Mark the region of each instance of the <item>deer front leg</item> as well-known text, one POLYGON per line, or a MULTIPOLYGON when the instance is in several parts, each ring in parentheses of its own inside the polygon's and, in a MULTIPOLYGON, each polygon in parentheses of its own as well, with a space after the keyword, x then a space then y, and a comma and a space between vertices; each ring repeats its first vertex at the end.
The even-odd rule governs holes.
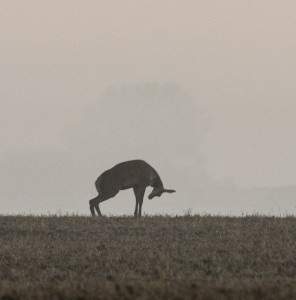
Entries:
POLYGON ((139 186, 135 187, 134 186, 134 191, 136 199, 136 204, 135 213, 135 217, 141 217, 141 212, 145 190, 147 188, 143 187, 137 187, 139 186))
POLYGON ((136 198, 136 204, 134 213, 134 217, 137 218, 138 214, 138 202, 136 198))
POLYGON ((142 208, 143 200, 144 194, 141 200, 139 200, 139 209, 138 216, 141 217, 142 212, 142 208))

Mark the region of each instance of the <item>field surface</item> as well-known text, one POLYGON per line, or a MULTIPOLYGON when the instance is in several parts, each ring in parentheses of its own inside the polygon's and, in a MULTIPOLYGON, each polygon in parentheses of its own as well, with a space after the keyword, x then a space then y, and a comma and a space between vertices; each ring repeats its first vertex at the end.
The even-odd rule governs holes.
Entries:
POLYGON ((165 217, 161 216, 146 217, 136 220, 130 217, 107 217, 97 218, 74 216, 33 217, 29 216, 0 216, 0 299, 172 299, 296 299, 296 217, 275 218, 255 216, 239 218, 204 216, 165 217))

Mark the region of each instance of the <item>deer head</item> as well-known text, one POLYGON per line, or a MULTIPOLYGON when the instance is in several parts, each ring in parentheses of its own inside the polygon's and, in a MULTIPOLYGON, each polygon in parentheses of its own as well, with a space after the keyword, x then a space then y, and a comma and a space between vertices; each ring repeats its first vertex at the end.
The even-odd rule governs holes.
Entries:
POLYGON ((150 200, 155 197, 157 197, 155 196, 160 197, 163 193, 167 192, 165 193, 171 193, 175 192, 175 190, 165 189, 162 187, 158 187, 154 188, 148 197, 150 200))

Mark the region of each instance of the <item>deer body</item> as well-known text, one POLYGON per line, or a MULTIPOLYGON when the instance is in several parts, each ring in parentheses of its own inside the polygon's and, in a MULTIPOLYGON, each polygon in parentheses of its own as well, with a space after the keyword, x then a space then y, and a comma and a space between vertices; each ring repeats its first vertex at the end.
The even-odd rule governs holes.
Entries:
POLYGON ((146 187, 151 186, 154 188, 148 198, 151 199, 156 196, 160 196, 164 192, 172 193, 175 190, 170 190, 164 189, 162 182, 156 170, 143 160, 133 160, 120 163, 116 165, 112 168, 102 173, 96 181, 95 185, 99 194, 96 198, 89 200, 91 214, 95 217, 95 209, 98 215, 102 215, 99 208, 99 203, 113 197, 121 190, 133 188, 136 199, 136 205, 134 215, 136 217, 140 217, 146 187))

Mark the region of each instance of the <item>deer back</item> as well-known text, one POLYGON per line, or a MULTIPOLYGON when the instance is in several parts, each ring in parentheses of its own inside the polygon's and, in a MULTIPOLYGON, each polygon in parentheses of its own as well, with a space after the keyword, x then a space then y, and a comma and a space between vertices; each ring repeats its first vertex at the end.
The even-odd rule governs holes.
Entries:
POLYGON ((122 190, 135 187, 136 186, 146 187, 153 184, 156 180, 160 180, 160 179, 157 173, 149 164, 142 160, 135 160, 131 161, 127 161, 116 165, 112 168, 106 171, 100 175, 96 182, 96 187, 99 193, 105 193, 116 190, 122 190))

